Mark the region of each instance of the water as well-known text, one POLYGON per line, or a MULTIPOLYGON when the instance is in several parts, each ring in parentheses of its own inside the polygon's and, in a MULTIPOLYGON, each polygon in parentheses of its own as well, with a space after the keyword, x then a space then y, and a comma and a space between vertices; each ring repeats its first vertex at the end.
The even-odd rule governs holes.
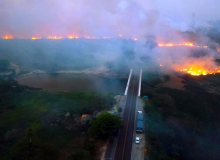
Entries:
POLYGON ((25 85, 36 88, 42 88, 43 90, 50 91, 90 91, 105 92, 109 92, 117 94, 123 94, 125 90, 127 80, 123 79, 125 80, 114 78, 105 78, 94 75, 86 74, 33 74, 35 75, 31 75, 17 78, 16 79, 20 85, 25 85))

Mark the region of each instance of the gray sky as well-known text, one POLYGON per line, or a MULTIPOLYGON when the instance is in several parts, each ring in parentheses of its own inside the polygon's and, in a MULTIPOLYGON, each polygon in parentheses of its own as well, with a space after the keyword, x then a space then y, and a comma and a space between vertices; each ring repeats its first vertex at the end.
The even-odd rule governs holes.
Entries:
POLYGON ((69 35, 86 36, 116 36, 121 33, 124 37, 132 38, 133 37, 142 38, 149 34, 153 34, 157 36, 166 36, 167 31, 174 31, 173 36, 180 30, 187 30, 192 21, 192 13, 195 13, 195 19, 196 25, 204 25, 209 21, 213 21, 220 20, 220 16, 219 12, 220 8, 220 0, 151 0, 69 0, 0 0, 0 36, 2 37, 7 34, 11 34, 15 37, 22 38, 28 38, 32 36, 40 36, 44 37, 53 36, 61 36, 65 37, 69 35))

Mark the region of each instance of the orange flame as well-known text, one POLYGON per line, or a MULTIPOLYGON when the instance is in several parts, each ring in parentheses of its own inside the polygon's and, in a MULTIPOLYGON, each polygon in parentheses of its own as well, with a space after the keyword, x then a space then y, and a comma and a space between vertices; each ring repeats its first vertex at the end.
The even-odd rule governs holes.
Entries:
POLYGON ((56 36, 49 36, 48 39, 54 39, 55 40, 62 39, 62 37, 58 36, 60 37, 56 36))
POLYGON ((80 37, 76 36, 68 36, 68 39, 78 39, 80 37))
POLYGON ((9 35, 6 35, 2 38, 5 39, 13 39, 13 36, 9 35))
POLYGON ((31 37, 32 41, 33 40, 41 39, 41 37, 31 37))
MULTIPOLYGON (((106 36, 100 37, 90 36, 86 36, 82 37, 74 35, 70 35, 66 37, 58 36, 47 36, 46 40, 47 39, 60 40, 64 38, 73 39, 85 38, 86 39, 110 39, 115 37, 111 36, 106 36)), ((41 39, 43 38, 39 36, 40 37, 33 36, 26 39, 36 40, 41 39)), ((11 39, 15 38, 11 35, 5 35, 5 36, 1 38, 3 39, 11 39)), ((131 39, 135 41, 139 40, 136 38, 135 38, 129 38, 127 39, 131 39)), ((120 34, 117 36, 122 37, 122 35, 120 34)), ((24 39, 20 37, 19 39, 24 39)))
POLYGON ((206 46, 196 46, 191 42, 186 42, 184 43, 178 43, 180 44, 172 43, 158 43, 158 46, 161 47, 167 47, 182 46, 192 47, 205 48, 209 48, 206 46))
POLYGON ((203 67, 197 66, 189 66, 191 67, 181 69, 180 71, 183 72, 187 73, 193 76, 198 76, 202 75, 213 74, 220 73, 220 67, 217 68, 213 70, 205 69, 203 67))

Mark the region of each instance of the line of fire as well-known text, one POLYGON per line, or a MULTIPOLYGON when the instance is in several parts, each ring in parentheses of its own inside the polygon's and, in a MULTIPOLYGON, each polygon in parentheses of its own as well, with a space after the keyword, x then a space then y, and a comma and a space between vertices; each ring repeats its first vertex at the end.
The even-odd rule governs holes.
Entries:
MULTIPOLYGON (((209 74, 213 74, 220 73, 220 66, 212 68, 203 68, 205 67, 198 65, 200 64, 188 64, 187 66, 181 67, 177 67, 177 69, 174 69, 177 71, 189 74, 193 76, 199 76, 203 75, 204 76, 209 74)), ((116 38, 114 37, 110 37, 106 36, 102 37, 86 36, 82 37, 74 35, 71 35, 66 37, 58 36, 49 36, 45 38, 40 36, 38 37, 33 36, 33 37, 27 39, 35 40, 46 39, 54 40, 69 39, 78 39, 82 38, 94 40, 97 39, 107 39, 116 38)), ((176 43, 168 42, 170 43, 165 43, 157 42, 157 46, 161 48, 165 47, 169 48, 176 47, 192 47, 197 48, 208 49, 208 46, 204 45, 197 45, 191 42, 176 43)), ((9 40, 15 38, 11 35, 6 35, 1 39, 9 40)), ((132 40, 136 41, 139 39, 135 38, 129 38, 132 40)), ((120 34, 119 33, 118 38, 122 38, 124 37, 120 34)), ((165 66, 163 64, 159 63, 159 66, 161 67, 165 66)), ((220 52, 220 48, 217 48, 217 52, 220 52)), ((19 38, 17 39, 21 39, 23 38, 19 38)))

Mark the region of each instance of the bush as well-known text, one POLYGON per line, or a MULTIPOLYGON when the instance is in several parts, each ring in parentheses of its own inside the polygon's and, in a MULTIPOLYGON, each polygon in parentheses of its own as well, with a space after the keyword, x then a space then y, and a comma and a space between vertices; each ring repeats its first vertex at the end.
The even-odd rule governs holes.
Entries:
POLYGON ((119 117, 110 113, 106 111, 104 111, 93 120, 90 123, 91 125, 89 130, 92 136, 98 139, 104 139, 108 138, 111 134, 119 129, 121 125, 121 121, 119 117))

